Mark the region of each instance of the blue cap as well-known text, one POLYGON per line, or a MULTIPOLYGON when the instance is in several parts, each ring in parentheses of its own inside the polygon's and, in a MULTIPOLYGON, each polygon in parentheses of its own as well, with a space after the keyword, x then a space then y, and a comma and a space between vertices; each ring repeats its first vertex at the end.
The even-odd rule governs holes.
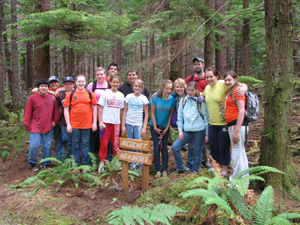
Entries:
POLYGON ((59 81, 57 76, 53 76, 49 77, 49 82, 54 81, 59 81))
POLYGON ((63 83, 67 82, 71 82, 75 83, 74 78, 70 76, 68 76, 64 78, 63 83))
POLYGON ((197 61, 204 63, 204 60, 202 58, 196 57, 193 59, 193 64, 196 60, 197 61))

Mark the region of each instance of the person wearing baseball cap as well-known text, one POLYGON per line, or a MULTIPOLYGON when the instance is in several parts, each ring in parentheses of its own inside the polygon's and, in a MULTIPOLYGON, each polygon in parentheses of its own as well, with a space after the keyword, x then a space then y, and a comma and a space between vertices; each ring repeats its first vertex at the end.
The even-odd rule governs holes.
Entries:
POLYGON ((202 93, 207 85, 206 80, 205 82, 204 69, 204 65, 205 67, 204 61, 202 58, 196 57, 192 59, 193 65, 193 67, 195 71, 195 73, 187 77, 185 81, 186 81, 187 85, 190 81, 195 81, 198 85, 198 89, 200 93, 202 93))
POLYGON ((60 121, 61 131, 62 143, 65 148, 65 154, 64 156, 64 152, 59 153, 61 154, 60 158, 66 159, 71 157, 70 156, 74 153, 72 153, 72 141, 71 134, 67 132, 67 126, 64 115, 64 110, 63 106, 65 99, 66 95, 73 90, 75 83, 74 77, 68 76, 66 77, 65 77, 63 81, 64 85, 65 91, 60 92, 59 96, 58 97, 58 104, 60 111, 60 121))

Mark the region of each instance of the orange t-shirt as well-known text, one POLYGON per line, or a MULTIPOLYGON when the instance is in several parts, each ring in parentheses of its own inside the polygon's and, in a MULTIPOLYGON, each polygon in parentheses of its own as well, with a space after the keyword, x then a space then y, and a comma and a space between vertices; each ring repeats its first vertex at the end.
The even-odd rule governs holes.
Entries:
MULTIPOLYGON (((230 93, 226 99, 226 103, 225 116, 226 123, 229 123, 235 120, 237 120, 239 111, 237 106, 234 102, 230 93)), ((246 97, 245 93, 243 96, 238 96, 236 95, 237 89, 235 89, 234 92, 235 103, 238 100, 244 100, 244 103, 246 103, 246 97)))
MULTIPOLYGON (((93 118, 92 104, 93 105, 97 105, 97 101, 95 95, 91 91, 91 100, 88 93, 86 89, 82 92, 78 92, 76 89, 72 98, 70 110, 70 121, 72 128, 79 129, 88 129, 92 128, 93 118)), ((64 107, 70 106, 70 98, 71 92, 69 92, 66 96, 63 106, 64 107)))

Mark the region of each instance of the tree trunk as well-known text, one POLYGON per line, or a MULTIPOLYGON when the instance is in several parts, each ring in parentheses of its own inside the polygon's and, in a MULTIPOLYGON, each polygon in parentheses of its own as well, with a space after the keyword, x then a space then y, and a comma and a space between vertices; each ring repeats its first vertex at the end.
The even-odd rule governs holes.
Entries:
MULTIPOLYGON (((250 19, 248 19, 247 14, 243 20, 243 46, 243 68, 242 75, 247 76, 249 73, 249 25, 250 19)), ((245 9, 249 8, 249 0, 244 0, 243 3, 243 9, 245 9)))
MULTIPOLYGON (((48 78, 50 75, 50 46, 48 45, 41 47, 44 43, 49 41, 50 36, 49 32, 50 33, 48 28, 43 28, 45 29, 41 29, 36 32, 36 35, 43 35, 43 37, 41 38, 37 38, 35 41, 34 51, 35 55, 34 54, 35 77, 37 80, 41 78, 48 78)), ((42 0, 40 1, 35 1, 35 13, 50 11, 50 0, 42 0)))
POLYGON ((69 76, 68 72, 67 71, 67 50, 65 46, 62 50, 62 62, 61 69, 61 73, 63 77, 69 76))
POLYGON ((153 85, 155 82, 155 58, 154 60, 155 54, 155 35, 153 34, 150 35, 149 46, 149 56, 150 72, 148 77, 147 82, 149 85, 149 87, 148 87, 151 92, 154 87, 153 85))
POLYGON ((143 46, 141 40, 139 44, 139 49, 138 53, 140 54, 138 54, 139 60, 139 73, 142 74, 143 72, 143 64, 142 66, 143 62, 142 63, 143 59, 143 46))
POLYGON ((4 92, 4 87, 5 89, 4 83, 6 74, 4 62, 3 51, 3 37, 2 33, 4 30, 4 21, 3 6, 4 2, 2 0, 0 3, 0 101, 3 103, 5 103, 4 92))
POLYGON ((292 52, 293 48, 292 41, 292 5, 291 0, 265 0, 265 16, 266 38, 266 66, 265 83, 266 87, 265 96, 265 121, 262 139, 262 144, 260 164, 275 167, 286 173, 285 175, 274 173, 267 174, 267 183, 271 185, 277 190, 282 191, 286 190, 295 185, 296 177, 295 168, 291 159, 291 151, 289 147, 291 143, 291 128, 292 106, 293 80, 293 63, 292 52))
POLYGON ((118 71, 121 71, 122 69, 122 40, 121 38, 117 38, 116 49, 116 58, 118 66, 118 71))
MULTIPOLYGON (((298 47, 300 43, 300 41, 298 37, 299 35, 299 24, 300 26, 299 19, 299 15, 298 13, 294 13, 294 27, 297 28, 293 30, 294 34, 293 45, 293 50, 294 68, 294 73, 295 77, 300 77, 300 56, 298 56, 298 47)), ((300 9, 300 4, 298 4, 298 8, 297 10, 299 13, 300 9)))
MULTIPOLYGON (((20 80, 19 76, 18 59, 18 50, 17 37, 15 33, 17 29, 17 26, 12 26, 10 30, 14 31, 11 36, 12 62, 12 72, 10 77, 9 75, 9 86, 11 94, 12 100, 12 104, 14 111, 18 110, 21 106, 20 99, 20 80)), ((11 22, 12 24, 17 22, 17 17, 16 10, 17 4, 16 0, 11 0, 11 22)))
MULTIPOLYGON (((213 36, 213 32, 209 32, 207 35, 207 32, 211 30, 214 26, 214 24, 213 19, 210 19, 206 24, 205 30, 206 30, 205 42, 204 51, 204 56, 205 68, 210 67, 214 65, 214 49, 213 36)), ((205 19, 208 19, 211 15, 213 13, 214 7, 214 1, 208 0, 206 0, 205 4, 208 8, 208 12, 210 12, 212 13, 208 13, 205 19)))
POLYGON ((26 46, 26 80, 26 89, 29 90, 29 89, 34 87, 35 86, 34 81, 34 77, 33 60, 33 41, 27 41, 26 46))
POLYGON ((179 34, 173 37, 170 37, 170 53, 171 57, 170 68, 170 75, 169 79, 173 81, 175 81, 178 77, 182 77, 182 55, 183 39, 182 34, 179 34))
MULTIPOLYGON (((224 73, 227 72, 228 68, 227 67, 226 40, 226 33, 225 24, 223 23, 220 25, 216 27, 224 34, 217 34, 216 37, 217 42, 219 42, 220 46, 220 48, 215 50, 216 57, 216 61, 215 64, 217 69, 222 77, 223 77, 224 73)), ((225 0, 216 0, 215 3, 215 9, 216 11, 220 9, 222 7, 222 9, 218 12, 225 16, 226 11, 226 8, 224 6, 226 2, 225 0)))

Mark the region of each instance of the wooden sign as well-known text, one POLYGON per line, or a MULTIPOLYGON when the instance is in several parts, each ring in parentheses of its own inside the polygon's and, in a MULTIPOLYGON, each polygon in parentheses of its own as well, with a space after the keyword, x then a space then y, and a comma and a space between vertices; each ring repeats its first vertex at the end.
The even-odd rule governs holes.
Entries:
POLYGON ((122 136, 119 141, 120 147, 124 149, 125 150, 119 150, 119 160, 122 161, 122 183, 123 189, 127 191, 129 190, 128 183, 128 176, 129 162, 134 162, 143 164, 142 169, 142 190, 145 191, 149 190, 149 167, 152 163, 152 155, 148 152, 150 152, 150 145, 149 136, 142 136, 143 140, 130 139, 126 138, 127 133, 122 133, 122 136), (137 150, 141 151, 143 153, 128 151, 128 149, 137 150))
POLYGON ((150 145, 149 141, 145 141, 133 139, 124 138, 120 138, 119 142, 120 146, 120 148, 131 149, 143 151, 150 152, 150 145))
POLYGON ((151 154, 146 154, 134 152, 129 151, 125 151, 119 150, 119 160, 124 161, 140 163, 148 165, 151 165, 152 163, 152 159, 151 154))

